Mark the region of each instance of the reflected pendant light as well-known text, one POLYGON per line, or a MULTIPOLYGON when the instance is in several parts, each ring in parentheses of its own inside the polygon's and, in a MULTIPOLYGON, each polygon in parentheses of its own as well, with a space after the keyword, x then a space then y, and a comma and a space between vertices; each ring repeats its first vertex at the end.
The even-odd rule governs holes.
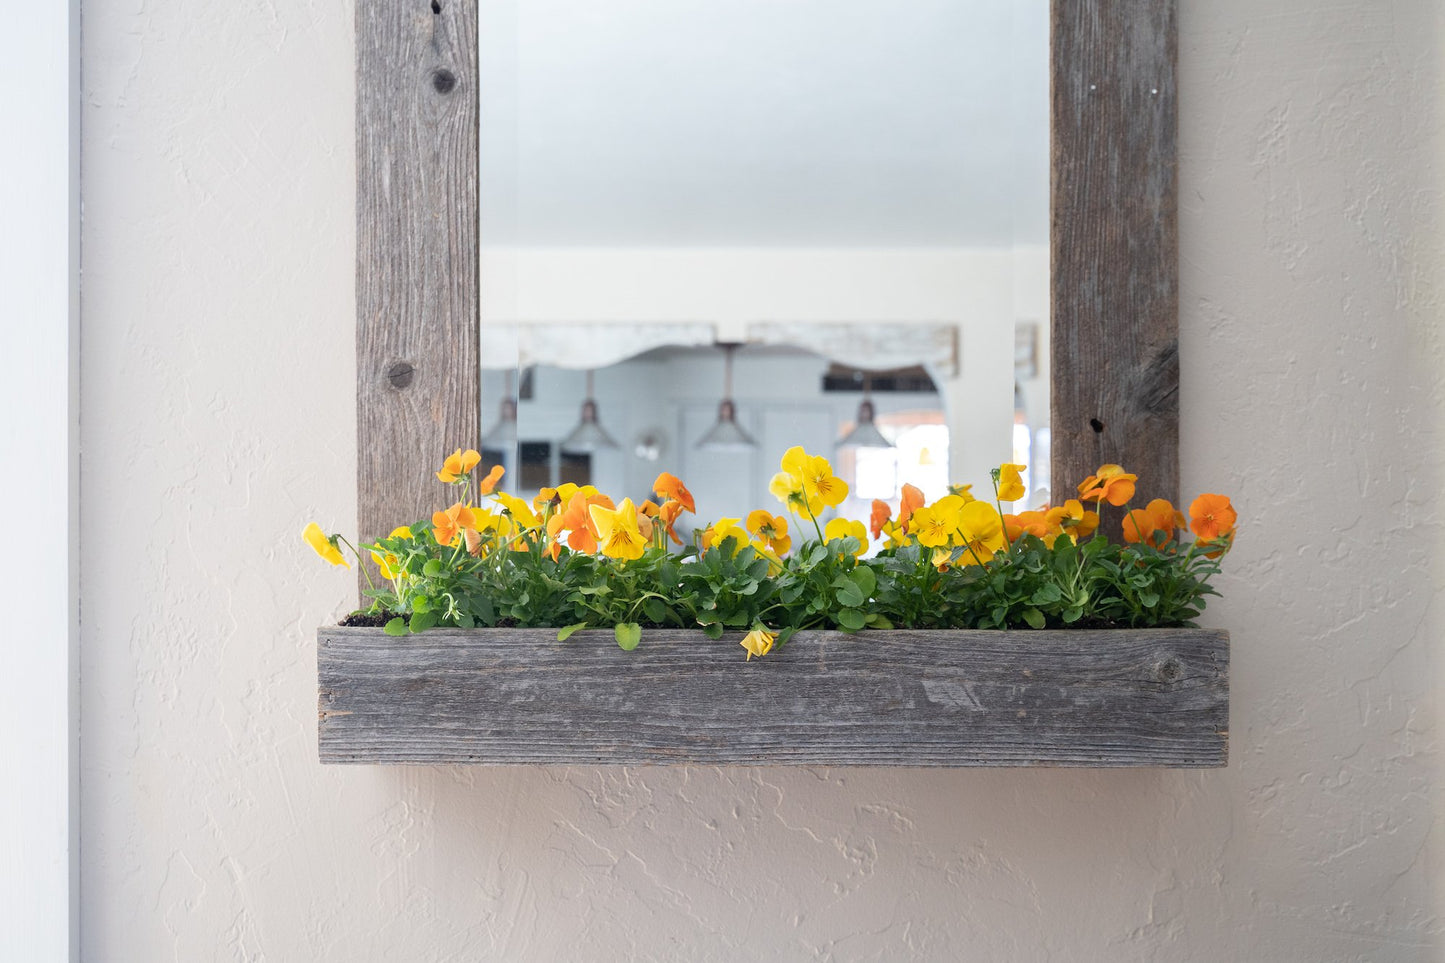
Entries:
POLYGON ((587 454, 606 449, 616 449, 620 446, 601 426, 598 419, 598 408, 593 396, 594 384, 594 373, 590 368, 586 374, 586 397, 582 404, 579 423, 560 443, 560 451, 570 454, 587 454))
POLYGON ((724 362, 724 393, 719 406, 718 420, 698 441, 696 447, 701 450, 721 452, 750 450, 757 447, 757 442, 736 422, 736 407, 732 397, 732 375, 733 355, 738 345, 734 343, 722 344, 725 353, 724 362))
POLYGON ((499 420, 482 434, 483 444, 496 449, 515 447, 518 439, 517 424, 518 409, 513 387, 513 372, 509 370, 506 374, 506 384, 503 397, 500 404, 499 420))
POLYGON ((875 410, 871 397, 871 377, 864 375, 864 396, 859 406, 855 427, 836 443, 836 448, 891 448, 895 445, 884 436, 875 425, 875 410))

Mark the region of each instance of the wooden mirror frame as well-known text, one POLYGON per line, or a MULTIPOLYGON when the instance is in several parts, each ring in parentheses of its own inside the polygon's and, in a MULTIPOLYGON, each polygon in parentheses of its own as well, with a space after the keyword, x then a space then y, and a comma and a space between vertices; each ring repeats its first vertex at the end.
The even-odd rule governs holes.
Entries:
MULTIPOLYGON (((478 94, 477 0, 358 0, 356 14, 358 534, 368 542, 400 523, 431 515, 437 495, 429 481, 446 451, 479 443, 478 94)), ((1178 411, 1176 153, 1176 0, 1051 0, 1051 380, 1052 478, 1065 487, 1105 463, 1122 463, 1141 477, 1138 499, 1178 496, 1178 411)))

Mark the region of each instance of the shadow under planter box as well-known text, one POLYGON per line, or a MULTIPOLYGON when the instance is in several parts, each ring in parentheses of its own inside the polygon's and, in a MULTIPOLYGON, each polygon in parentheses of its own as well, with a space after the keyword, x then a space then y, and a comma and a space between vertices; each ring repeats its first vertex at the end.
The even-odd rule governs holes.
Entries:
POLYGON ((861 633, 802 632, 764 658, 745 661, 738 634, 714 641, 692 630, 646 630, 637 650, 622 652, 610 631, 580 631, 561 643, 552 629, 437 629, 397 638, 371 628, 325 627, 318 632, 320 758, 323 763, 613 764, 1168 767, 1221 767, 1227 764, 1229 634, 1206 629, 1014 631, 898 630, 861 633))

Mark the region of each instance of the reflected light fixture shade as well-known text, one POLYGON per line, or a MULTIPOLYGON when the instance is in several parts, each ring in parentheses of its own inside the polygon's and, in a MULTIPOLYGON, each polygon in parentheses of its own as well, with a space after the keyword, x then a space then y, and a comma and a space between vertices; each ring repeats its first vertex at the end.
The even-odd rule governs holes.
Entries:
POLYGON ((483 444, 492 448, 505 448, 515 446, 518 440, 517 425, 517 403, 512 397, 506 397, 501 401, 499 420, 482 434, 483 444))
POLYGON ((700 438, 696 445, 699 450, 718 452, 748 451, 757 447, 757 443, 736 421, 736 406, 732 398, 732 376, 733 354, 738 344, 722 344, 725 352, 724 379, 724 395, 719 405, 717 422, 700 438))
POLYGON ((725 399, 720 402, 718 420, 698 441, 696 447, 701 450, 722 452, 735 451, 746 451, 757 447, 757 443, 736 421, 736 409, 732 399, 725 399))
POLYGON ((579 423, 560 443, 559 447, 562 452, 570 454, 589 454, 600 450, 620 448, 618 444, 602 427, 599 422, 597 405, 593 397, 593 371, 588 369, 586 397, 581 406, 579 423))
POLYGON ((872 401, 866 398, 859 405, 856 426, 835 444, 837 448, 891 448, 895 445, 884 436, 875 425, 875 410, 872 401))

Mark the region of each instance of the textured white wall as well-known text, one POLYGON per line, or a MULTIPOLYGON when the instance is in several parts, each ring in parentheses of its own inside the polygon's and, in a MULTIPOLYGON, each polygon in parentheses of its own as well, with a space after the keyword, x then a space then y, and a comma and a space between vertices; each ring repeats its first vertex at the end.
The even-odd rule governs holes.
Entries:
POLYGON ((82 943, 87 960, 854 959, 1412 960, 1433 957, 1440 926, 1429 836, 1436 802, 1442 567, 1441 141, 1442 11, 1431 2, 1185 2, 1181 13, 1184 480, 1188 489, 1232 491, 1246 525, 1209 620, 1235 636, 1233 764, 1221 772, 924 771, 648 769, 323 769, 315 763, 313 627, 347 608, 348 576, 323 569, 296 536, 307 519, 344 527, 353 516, 351 10, 318 0, 285 5, 94 0, 85 6, 83 434, 82 943))

